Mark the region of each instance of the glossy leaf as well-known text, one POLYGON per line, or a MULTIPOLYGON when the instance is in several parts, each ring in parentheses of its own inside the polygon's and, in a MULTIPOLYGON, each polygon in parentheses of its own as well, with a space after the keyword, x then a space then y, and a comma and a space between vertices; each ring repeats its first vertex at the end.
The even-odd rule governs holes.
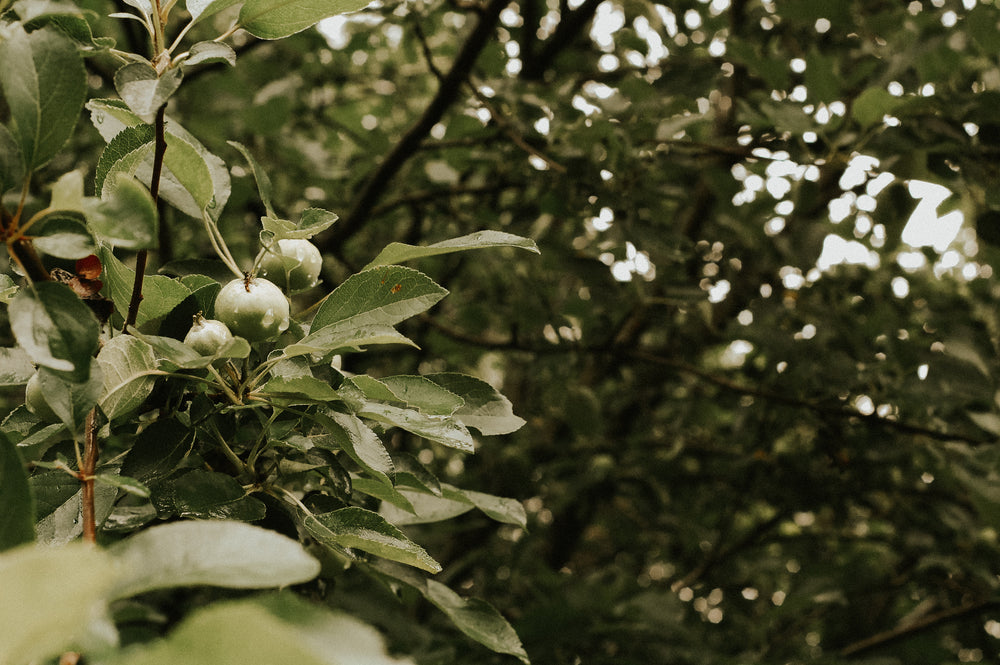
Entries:
POLYGON ((319 564, 299 543, 275 532, 239 522, 210 520, 176 522, 149 528, 113 546, 109 551, 115 560, 118 572, 113 594, 120 598, 156 589, 181 586, 204 585, 238 588, 256 588, 291 585, 307 581, 319 574, 319 564))
POLYGON ((435 373, 423 377, 459 396, 464 400, 464 404, 454 413, 454 417, 469 427, 473 427, 485 435, 497 435, 511 433, 518 430, 525 424, 524 420, 513 413, 513 406, 510 401, 491 385, 472 376, 456 373, 435 373))
POLYGON ((303 518, 303 525, 310 535, 322 544, 356 549, 434 573, 439 572, 441 567, 425 550, 405 536, 402 532, 376 513, 357 507, 350 507, 318 515, 308 515, 303 518))
POLYGON ((434 580, 426 580, 425 597, 449 617, 462 632, 496 652, 515 656, 524 663, 530 662, 518 636, 512 627, 494 607, 479 599, 467 599, 463 598, 446 586, 434 580))
POLYGON ((119 335, 105 342, 96 358, 102 369, 104 383, 99 403, 107 418, 112 420, 138 409, 152 391, 156 380, 157 361, 151 345, 130 335, 119 335))
POLYGON ((419 271, 399 266, 382 266, 360 272, 350 277, 334 290, 318 309, 312 323, 313 333, 335 323, 349 320, 352 325, 360 327, 370 325, 393 326, 428 309, 446 296, 448 292, 419 271))
POLYGON ((200 519, 229 519, 243 521, 255 521, 264 517, 266 507, 258 500, 248 495, 232 476, 221 473, 197 469, 184 474, 172 482, 172 506, 181 517, 200 519))

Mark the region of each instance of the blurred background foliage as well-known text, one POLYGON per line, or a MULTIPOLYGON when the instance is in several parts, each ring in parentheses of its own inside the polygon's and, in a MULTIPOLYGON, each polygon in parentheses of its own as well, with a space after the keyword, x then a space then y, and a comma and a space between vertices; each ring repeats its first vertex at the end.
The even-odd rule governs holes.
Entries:
MULTIPOLYGON (((253 258, 261 209, 248 169, 226 140, 245 143, 270 174, 279 215, 315 206, 338 211, 342 220, 317 240, 325 255, 324 282, 334 286, 390 242, 429 243, 487 228, 533 237, 542 257, 495 251, 423 260, 419 267, 453 292, 440 306, 403 329, 422 349, 352 355, 347 370, 381 374, 451 370, 474 373, 500 387, 529 424, 518 433, 485 441, 474 457, 421 458, 466 487, 523 500, 531 529, 497 528, 472 514, 416 538, 444 565, 443 582, 493 603, 515 625, 533 662, 541 665, 790 662, 942 663, 992 661, 1000 655, 1000 448, 998 287, 1000 107, 1000 9, 993 1, 568 0, 390 0, 276 43, 236 35, 240 67, 209 66, 190 75, 168 111, 233 167, 233 194, 220 223, 239 259, 253 258)), ((429 663, 500 662, 420 605, 351 593, 367 581, 347 575, 327 599, 386 629, 395 647, 429 663)), ((199 225, 168 210, 158 263, 210 252, 199 225)), ((74 146, 49 166, 54 173, 95 162, 103 142, 91 128, 81 128, 74 146)), ((93 96, 109 96, 113 65, 89 59, 93 96)), ((103 17, 113 3, 83 0, 103 17)), ((397 450, 417 447, 399 434, 397 450)))

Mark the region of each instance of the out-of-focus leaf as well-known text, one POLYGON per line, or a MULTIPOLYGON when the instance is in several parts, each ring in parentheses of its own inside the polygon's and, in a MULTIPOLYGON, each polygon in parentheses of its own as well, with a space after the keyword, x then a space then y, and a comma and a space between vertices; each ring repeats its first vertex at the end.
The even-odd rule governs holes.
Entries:
POLYGON ((37 365, 66 373, 74 380, 83 381, 89 375, 92 357, 98 346, 99 324, 88 306, 79 299, 67 285, 54 282, 44 282, 20 291, 11 304, 9 310, 11 328, 19 344, 37 365))
POLYGON ((27 469, 20 454, 17 449, 4 433, 0 431, 0 552, 34 540, 35 505, 28 479, 27 469))

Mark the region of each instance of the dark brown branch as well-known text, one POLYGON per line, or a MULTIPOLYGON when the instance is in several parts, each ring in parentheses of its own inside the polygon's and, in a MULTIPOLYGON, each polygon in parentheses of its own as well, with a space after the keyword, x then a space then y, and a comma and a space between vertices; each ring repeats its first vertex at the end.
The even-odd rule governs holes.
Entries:
MULTIPOLYGON (((528 80, 540 80, 551 66, 556 57, 571 44, 591 21, 598 7, 604 0, 586 0, 576 9, 568 12, 564 7, 560 15, 560 20, 554 32, 542 45, 540 49, 525 63, 521 73, 521 77, 528 80)), ((534 29, 531 25, 527 28, 534 29)))
POLYGON ((96 543, 96 520, 94 479, 99 453, 99 448, 97 438, 96 409, 92 409, 87 415, 85 423, 85 434, 83 458, 79 474, 82 485, 81 493, 83 538, 85 542, 96 543))
MULTIPOLYGON (((158 109, 155 119, 154 157, 152 171, 150 190, 154 205, 158 204, 158 191, 166 147, 165 134, 165 104, 158 109)), ((139 307, 143 298, 142 288, 148 256, 148 250, 142 249, 137 253, 134 282, 124 329, 135 325, 139 307)))
POLYGON ((490 0, 481 13, 478 23, 462 46, 450 69, 443 78, 436 94, 420 117, 403 136, 366 182, 348 214, 332 229, 327 246, 336 254, 340 254, 340 246, 363 227, 376 203, 382 195, 390 182, 406 162, 419 148, 421 143, 434 125, 438 123, 446 111, 456 100, 481 51, 486 45, 496 26, 500 12, 510 0, 490 0))
POLYGON ((941 611, 883 632, 871 636, 853 643, 845 647, 839 652, 842 657, 853 657, 880 647, 894 643, 947 623, 958 620, 970 615, 975 615, 987 610, 994 610, 1000 607, 1000 601, 990 599, 967 604, 941 611))

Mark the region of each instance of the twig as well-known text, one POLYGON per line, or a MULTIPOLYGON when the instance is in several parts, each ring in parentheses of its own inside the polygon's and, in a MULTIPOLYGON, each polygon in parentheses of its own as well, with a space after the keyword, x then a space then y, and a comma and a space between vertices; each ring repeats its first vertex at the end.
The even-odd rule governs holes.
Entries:
POLYGON ((839 651, 841 657, 852 657, 885 645, 904 639, 946 623, 957 620, 969 615, 1000 607, 1000 601, 989 599, 970 603, 931 614, 919 619, 876 634, 848 645, 839 651))
MULTIPOLYGON (((156 114, 155 123, 154 155, 150 191, 155 207, 158 202, 158 192, 166 145, 164 124, 165 105, 161 105, 156 114)), ((142 288, 148 256, 148 252, 145 248, 137 252, 134 282, 123 332, 136 323, 139 307, 143 298, 142 288)))
POLYGON ((96 408, 88 413, 85 421, 84 450, 79 475, 82 484, 81 493, 83 538, 85 542, 96 543, 96 526, 95 493, 94 488, 95 474, 99 453, 97 437, 96 408))
POLYGON ((424 138, 454 102, 478 57, 496 26, 500 12, 509 4, 509 0, 490 0, 481 13, 478 23, 462 46, 450 69, 443 78, 437 92, 420 117, 403 136, 367 181, 355 201, 351 210, 332 230, 327 244, 335 254, 340 254, 341 245, 360 230, 368 218, 373 208, 393 178, 407 161, 418 149, 424 138))

